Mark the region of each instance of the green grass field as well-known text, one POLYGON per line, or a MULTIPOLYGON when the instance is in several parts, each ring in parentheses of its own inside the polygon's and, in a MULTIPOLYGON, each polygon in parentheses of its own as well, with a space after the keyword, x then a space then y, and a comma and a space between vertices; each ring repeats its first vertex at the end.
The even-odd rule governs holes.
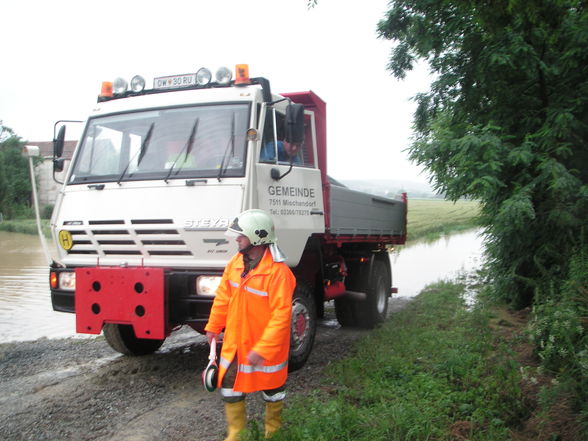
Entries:
POLYGON ((477 201, 465 200, 460 200, 454 203, 446 200, 408 200, 408 239, 413 240, 420 239, 431 240, 443 235, 472 228, 478 226, 477 219, 481 207, 477 201))

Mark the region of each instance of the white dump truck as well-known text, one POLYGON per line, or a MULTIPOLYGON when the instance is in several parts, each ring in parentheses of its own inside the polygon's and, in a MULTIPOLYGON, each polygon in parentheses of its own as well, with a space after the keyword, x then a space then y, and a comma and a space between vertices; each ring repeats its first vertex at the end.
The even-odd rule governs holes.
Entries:
MULTIPOLYGON (((247 65, 237 65, 235 77, 229 69, 219 69, 213 81, 212 73, 204 68, 195 73, 156 78, 150 90, 141 77, 104 83, 98 101, 86 122, 55 205, 51 225, 58 253, 49 271, 53 309, 76 314, 76 332, 95 334, 103 332, 109 344, 120 353, 139 355, 157 351, 169 334, 184 324, 202 333, 225 265, 237 246, 223 234, 231 221, 243 210, 254 208, 266 210, 274 219, 279 245, 298 280, 293 303, 290 371, 303 366, 313 346, 317 320, 324 312, 324 302, 334 300, 337 319, 344 326, 372 327, 386 318, 389 295, 393 292, 389 248, 405 242, 407 203, 405 194, 395 200, 351 190, 327 176, 326 105, 314 92, 273 94, 268 79, 249 77, 247 65), (283 148, 292 143, 300 149, 295 156, 288 157, 283 148)), ((54 139, 54 167, 57 172, 63 168, 62 156, 65 124, 54 139)))

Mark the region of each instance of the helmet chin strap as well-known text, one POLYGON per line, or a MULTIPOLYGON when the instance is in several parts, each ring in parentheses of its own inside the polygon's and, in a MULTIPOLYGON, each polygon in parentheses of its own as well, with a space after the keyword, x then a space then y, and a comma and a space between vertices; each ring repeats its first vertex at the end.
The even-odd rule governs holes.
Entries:
POLYGON ((251 251, 255 249, 262 249, 262 255, 264 250, 269 246, 266 244, 254 245, 250 243, 248 246, 241 250, 238 250, 241 254, 250 256, 251 251))
POLYGON ((282 262, 288 259, 276 243, 272 243, 268 245, 257 245, 257 246, 250 244, 243 249, 238 251, 243 255, 248 255, 251 250, 256 247, 269 247, 270 251, 275 262, 282 262))
POLYGON ((254 247, 254 245, 250 244, 248 246, 244 248, 239 250, 239 254, 240 253, 244 255, 248 254, 254 247))

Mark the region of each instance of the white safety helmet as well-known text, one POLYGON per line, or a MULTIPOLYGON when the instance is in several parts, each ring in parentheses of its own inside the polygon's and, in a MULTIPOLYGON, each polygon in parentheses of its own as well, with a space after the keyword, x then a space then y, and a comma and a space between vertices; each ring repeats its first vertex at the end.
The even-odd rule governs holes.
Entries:
POLYGON ((265 211, 258 209, 251 209, 243 212, 237 216, 229 227, 226 233, 229 236, 235 236, 243 235, 247 237, 253 246, 276 243, 275 227, 272 219, 265 211))

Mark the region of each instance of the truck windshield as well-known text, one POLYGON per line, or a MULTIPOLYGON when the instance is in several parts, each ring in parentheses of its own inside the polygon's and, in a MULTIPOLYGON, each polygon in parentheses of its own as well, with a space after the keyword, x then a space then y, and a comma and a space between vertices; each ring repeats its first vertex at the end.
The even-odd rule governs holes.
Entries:
POLYGON ((249 123, 249 104, 221 104, 143 111, 93 118, 89 120, 68 183, 73 184, 96 182, 113 182, 159 179, 195 178, 218 177, 220 171, 224 177, 245 176, 246 134, 249 123))

